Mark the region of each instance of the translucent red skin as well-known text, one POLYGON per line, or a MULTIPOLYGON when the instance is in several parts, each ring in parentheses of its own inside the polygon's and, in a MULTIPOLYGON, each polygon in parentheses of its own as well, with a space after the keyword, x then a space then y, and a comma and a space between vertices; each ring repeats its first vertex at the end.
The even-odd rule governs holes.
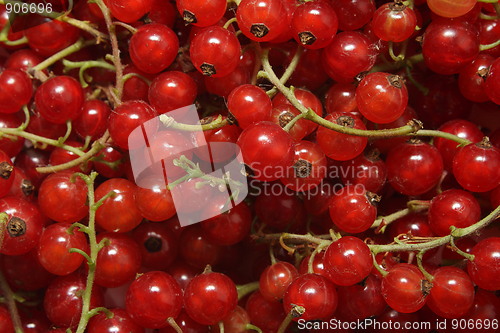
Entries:
POLYGON ((291 27, 293 32, 293 36, 296 41, 304 47, 308 49, 318 49, 323 48, 331 42, 337 32, 338 26, 338 21, 336 13, 329 3, 317 1, 313 1, 304 3, 297 7, 293 13, 291 21, 291 27), (308 32, 314 35, 316 39, 313 43, 309 45, 304 44, 300 41, 299 34, 302 32, 308 32))
POLYGON ((107 318, 105 313, 101 312, 96 315, 90 319, 87 327, 88 333, 144 333, 145 329, 139 325, 134 322, 128 314, 125 309, 117 308, 113 308, 108 310, 113 313, 113 318, 107 318))
POLYGON ((388 78, 390 74, 379 72, 375 72, 367 75, 359 84, 356 90, 356 103, 359 110, 367 119, 375 123, 389 123, 394 121, 400 117, 406 109, 408 101, 408 93, 405 85, 401 81, 402 87, 398 88, 390 84, 388 78))
MULTIPOLYGON (((493 320, 498 319, 500 315, 500 301, 498 297, 492 292, 488 291, 478 288, 474 296, 474 300, 472 305, 468 312, 463 317, 466 321, 471 319, 477 322, 481 320, 486 323, 486 320, 490 320, 491 323, 493 320)), ((472 329, 465 329, 462 331, 470 333, 477 331, 472 329)), ((491 326, 489 332, 495 331, 491 328, 491 326)))
POLYGON ((181 0, 177 2, 177 8, 181 16, 185 10, 186 10, 194 14, 196 18, 196 22, 191 23, 195 26, 204 27, 212 25, 218 22, 223 16, 226 10, 227 2, 223 0, 205 0, 195 1, 181 0))
POLYGON ((167 268, 166 271, 168 273, 177 281, 183 290, 184 290, 191 280, 196 276, 202 273, 203 268, 196 268, 187 263, 184 259, 179 258, 167 268))
POLYGON ((211 216, 218 213, 218 215, 209 219, 202 221, 201 225, 205 233, 210 240, 215 243, 224 246, 228 246, 236 244, 243 240, 249 234, 252 221, 252 212, 246 203, 242 202, 233 207, 233 204, 229 205, 230 209, 226 211, 224 208, 227 201, 227 196, 222 195, 214 198, 203 209, 202 216, 211 216))
POLYGON ((36 247, 22 255, 16 256, 12 256, 4 255, 0 257, 0 267, 5 277, 9 284, 14 290, 18 287, 28 291, 37 290, 46 287, 56 276, 48 272, 40 263, 37 257, 37 250, 36 247))
POLYGON ((432 199, 428 215, 429 224, 433 231, 439 236, 445 236, 450 234, 450 226, 454 226, 457 228, 465 228, 476 223, 480 219, 481 211, 479 204, 472 194, 463 190, 451 189, 441 193, 432 199))
POLYGON ((95 218, 97 223, 106 230, 122 233, 132 230, 141 222, 143 218, 135 204, 134 193, 136 188, 135 184, 125 179, 115 178, 106 181, 100 185, 95 192, 95 200, 96 202, 113 190, 116 194, 115 197, 108 197, 99 208, 96 212, 95 218))
POLYGON ((49 174, 43 173, 38 173, 36 170, 37 167, 42 166, 47 166, 49 163, 49 152, 33 148, 28 148, 19 153, 16 158, 14 165, 22 169, 26 174, 32 183, 35 189, 39 189, 42 182, 49 174))
POLYGON ((119 20, 126 23, 131 23, 138 20, 147 13, 151 11, 153 0, 106 0, 106 5, 110 10, 113 16, 119 20))
POLYGON ((474 283, 485 290, 492 290, 492 291, 500 289, 500 281, 498 277, 500 273, 500 238, 496 237, 490 237, 479 242, 472 250, 472 254, 475 256, 473 261, 467 261, 467 268, 469 275, 474 283))
POLYGON ((73 172, 69 171, 62 171, 57 173, 49 175, 43 182, 40 187, 38 201, 44 214, 50 218, 58 222, 71 223, 79 221, 88 214, 88 206, 85 205, 87 198, 87 187, 85 182, 79 177, 75 177, 75 184, 70 181, 73 172))
POLYGON ((360 154, 354 159, 346 161, 342 165, 342 169, 345 170, 345 174, 341 174, 344 185, 354 185, 358 184, 363 185, 366 190, 374 193, 381 194, 387 179, 387 169, 384 161, 380 157, 372 158, 367 158, 367 154, 360 154))
POLYGON ((22 106, 29 102, 33 93, 33 84, 27 73, 26 73, 19 69, 13 68, 5 68, 0 74, 0 113, 14 113, 20 110, 22 106))
POLYGON ((500 184, 500 173, 497 172, 500 167, 500 149, 495 147, 489 148, 483 148, 479 147, 475 144, 469 144, 456 153, 453 162, 453 173, 458 183, 466 189, 472 192, 485 192, 491 190, 500 184))
POLYGON ((148 94, 148 98, 151 105, 160 114, 166 113, 173 110, 193 104, 197 94, 197 87, 195 81, 188 75, 182 72, 176 71, 167 71, 169 72, 162 73, 155 77, 149 88, 148 94))
POLYGON ((139 249, 142 259, 142 264, 149 269, 158 270, 164 270, 172 264, 178 256, 179 250, 179 243, 176 236, 165 223, 144 223, 135 228, 131 238, 139 245, 139 249), (147 241, 151 239, 156 240, 155 245, 159 245, 158 248, 155 247, 153 252, 149 252, 147 241))
MULTIPOLYGON (((13 53, 5 60, 4 67, 5 69, 10 68, 16 68, 26 72, 30 68, 34 67, 44 60, 44 57, 40 56, 34 51, 30 49, 22 49, 13 53)), ((46 73, 46 70, 44 70, 44 73, 46 73)))
MULTIPOLYGON (((216 149, 219 143, 236 143, 241 132, 240 128, 234 125, 227 125, 220 128, 211 130, 195 132, 191 133, 193 140, 201 149, 195 149, 194 154, 202 160, 206 162, 221 163, 227 161, 237 153, 237 147, 234 146, 234 149, 229 149, 229 147, 225 147, 225 149, 216 149), (210 147, 207 150, 205 143, 210 147)), ((223 121, 228 118, 225 116, 221 116, 223 121)))
POLYGON ((353 31, 361 28, 371 20, 375 11, 375 2, 372 0, 332 0, 331 5, 337 14, 338 22, 338 28, 342 31, 353 31))
MULTIPOLYGON (((294 71, 287 82, 290 85, 296 87, 303 87, 310 91, 315 91, 325 83, 329 78, 325 71, 321 60, 322 58, 323 49, 305 49, 294 71)), ((292 52, 285 60, 283 67, 288 68, 296 52, 292 52)))
POLYGON ((332 243, 327 249, 324 256, 324 265, 329 274, 332 281, 339 286, 349 286, 357 283, 363 280, 371 272, 373 264, 373 260, 371 252, 367 245, 358 238, 351 236, 345 236, 340 239, 332 243))
POLYGON ((18 236, 10 236, 7 227, 3 232, 3 242, 0 248, 0 253, 7 255, 19 255, 27 253, 30 250, 35 247, 39 240, 42 232, 42 222, 40 214, 35 206, 24 200, 12 197, 7 197, 0 200, 0 206, 1 212, 5 212, 8 216, 7 222, 11 221, 13 217, 17 217, 25 222, 25 233, 18 236))
POLYGON ((143 217, 151 221, 162 221, 170 219, 176 212, 171 192, 165 188, 160 188, 165 186, 165 180, 161 176, 152 175, 139 181, 138 180, 138 185, 135 189, 135 205, 143 217))
POLYGON ((255 203, 255 212, 258 218, 264 223, 275 228, 283 228, 293 222, 298 213, 298 208, 300 201, 292 190, 288 190, 283 186, 279 186, 274 192, 272 187, 268 190, 263 190, 257 197, 255 203))
POLYGON ((184 292, 184 307, 189 316, 199 323, 206 325, 214 325, 228 317, 236 308, 238 300, 238 295, 236 287, 233 281, 228 277, 219 273, 208 272, 200 275, 191 280, 184 292))
POLYGON ((66 122, 68 120, 75 120, 81 113, 84 100, 84 94, 80 83, 73 78, 68 76, 58 76, 50 79, 44 82, 37 90, 35 94, 35 104, 36 102, 38 112, 47 120, 54 123, 59 124, 66 122))
MULTIPOLYGON (((11 158, 18 155, 20 153, 24 146, 25 139, 17 136, 17 140, 13 141, 8 138, 4 137, 0 139, 0 150, 7 154, 11 158)), ((4 114, 0 114, 0 128, 16 128, 22 125, 22 121, 14 114, 8 114, 2 113, 4 114)))
POLYGON ((354 84, 346 83, 334 83, 329 89, 326 94, 325 105, 326 110, 327 114, 331 114, 337 112, 359 112, 357 108, 356 100, 355 99, 356 87, 354 84))
POLYGON ((489 99, 496 104, 500 104, 500 77, 499 73, 500 69, 500 61, 498 58, 491 64, 484 86, 485 92, 489 99))
POLYGON ((466 314, 473 304, 474 298, 474 286, 469 275, 459 268, 451 266, 445 266, 439 268, 433 272, 433 278, 432 282, 433 286, 429 295, 426 300, 426 303, 433 312, 444 318, 458 318, 466 314))
POLYGON ((121 177, 125 175, 125 164, 128 160, 123 161, 124 156, 116 149, 110 146, 103 149, 99 153, 103 155, 103 161, 114 162, 121 160, 124 162, 118 165, 117 166, 117 170, 112 169, 111 167, 103 163, 95 161, 93 164, 96 171, 101 175, 107 178, 117 178, 121 177))
POLYGON ((241 133, 237 143, 241 150, 244 162, 254 171, 256 180, 267 181, 277 180, 287 167, 291 166, 293 162, 295 144, 293 140, 279 125, 269 122, 260 122, 250 126, 241 133))
POLYGON ((393 148, 389 153, 385 161, 387 168, 389 183, 399 192, 408 195, 417 195, 422 194, 432 189, 438 182, 442 174, 444 168, 442 159, 438 151, 435 147, 423 142, 414 144, 410 143, 403 143, 393 148))
POLYGON ((238 6, 236 14, 238 25, 243 34, 252 40, 260 42, 270 41, 279 36, 287 26, 287 22, 282 19, 288 16, 285 7, 281 1, 273 0, 268 0, 264 1, 258 0, 243 0, 238 6), (260 38, 256 37, 250 32, 251 26, 256 23, 265 24, 269 31, 266 35, 260 38))
POLYGON ((78 228, 74 228, 71 236, 67 231, 70 225, 58 223, 49 226, 45 228, 37 245, 37 256, 40 263, 48 272, 58 275, 67 275, 72 273, 79 268, 85 258, 80 253, 70 253, 68 249, 75 248, 79 249, 85 252, 89 251, 86 237, 78 228))
POLYGON ((370 39, 365 35, 359 32, 353 31, 338 33, 331 42, 324 48, 323 55, 323 66, 328 75, 337 82, 350 83, 354 81, 354 77, 360 73, 365 71, 369 71, 374 65, 377 58, 378 52, 370 39))
POLYGON ((479 52, 479 34, 475 27, 461 20, 439 20, 430 24, 426 30, 422 46, 422 52, 426 65, 433 71, 439 74, 449 75, 458 73, 475 59, 479 52))
MULTIPOLYGON (((325 155, 335 160, 342 161, 349 160, 361 154, 367 143, 367 138, 340 133, 326 128, 327 127, 319 127, 317 131, 317 140, 318 144, 324 151, 325 155)), ((341 112, 327 115, 324 119, 332 122, 337 123, 337 119, 343 116, 348 116, 354 119, 355 122, 353 128, 365 130, 366 127, 360 118, 350 113, 339 113, 341 112)))
POLYGON ((329 210, 332 220, 338 228, 349 233, 359 233, 365 231, 370 228, 377 216, 377 209, 375 205, 371 204, 366 196, 366 191, 360 186, 361 192, 355 190, 356 185, 348 185, 341 190, 331 201, 329 210))
MULTIPOLYGON (((497 20, 487 20, 478 18, 474 25, 479 32, 480 36, 480 43, 484 45, 490 44, 495 42, 498 38, 500 34, 500 20, 496 19, 497 20)), ((480 53, 490 55, 497 59, 500 55, 500 47, 496 45, 496 47, 486 50, 481 51, 480 53)))
POLYGON ((143 327, 152 329, 165 327, 169 325, 167 321, 169 317, 177 318, 182 308, 182 290, 177 282, 173 277, 166 273, 161 271, 150 271, 137 278, 130 286, 127 292, 126 299, 126 308, 128 313, 135 323, 143 327))
POLYGON ((282 304, 274 302, 269 302, 264 298, 259 290, 258 290, 249 296, 245 307, 251 318, 251 322, 255 325, 259 327, 265 327, 273 331, 277 331, 281 323, 286 316, 284 309, 282 304))
POLYGON ((417 266, 405 263, 401 263, 392 267, 382 280, 381 292, 387 303, 391 308, 399 312, 406 313, 411 313, 417 311, 425 305, 425 298, 422 289, 422 281, 424 277, 422 273, 417 266))
POLYGON ((266 268, 260 277, 259 283, 259 287, 263 297, 270 302, 279 302, 283 297, 287 288, 299 275, 297 269, 292 264, 285 262, 278 262, 266 268))
POLYGON ((332 315, 337 308, 338 302, 338 298, 337 293, 333 284, 330 280, 321 275, 313 273, 300 276, 291 283, 284 294, 283 305, 286 313, 290 313, 294 305, 305 307, 305 312, 302 316, 293 319, 295 321, 302 319, 307 321, 310 320, 325 319, 332 315))
POLYGON ((25 31, 25 35, 28 40, 29 47, 37 53, 45 57, 50 56, 62 50, 76 42, 80 34, 80 29, 68 23, 39 15, 37 14, 30 14, 27 21, 28 26, 25 31))
POLYGON ((485 88, 485 82, 482 77, 478 75, 478 71, 488 69, 495 60, 495 58, 487 54, 479 54, 473 62, 460 71, 458 82, 461 94, 468 99, 474 102, 485 102, 490 100, 486 93, 485 88))
POLYGON ((201 225, 196 224, 187 227, 182 233, 179 239, 180 249, 180 254, 187 263, 197 268, 203 269, 208 265, 215 266, 221 260, 225 250, 225 247, 216 244, 210 241, 203 231, 201 225))
POLYGON ((135 66, 146 73, 158 73, 167 68, 175 60, 179 46, 179 41, 177 35, 168 26, 155 23, 151 23, 140 27, 130 40, 129 50, 131 59, 135 66))
POLYGON ((129 147, 129 136, 132 131, 143 123, 147 122, 146 130, 148 134, 156 132, 159 123, 158 120, 148 121, 154 118, 158 115, 154 109, 145 102, 135 100, 137 101, 132 101, 124 102, 113 110, 108 119, 108 129, 113 142, 121 148, 126 149, 137 149, 142 147, 143 139, 141 142, 133 140, 133 145, 129 147))
MULTIPOLYGON (((76 328, 79 322, 82 310, 83 301, 80 295, 86 289, 86 275, 72 274, 58 277, 51 282, 46 291, 43 304, 48 318, 56 325, 63 328, 76 328)), ((96 284, 92 289, 90 301, 90 311, 94 308, 104 306, 104 296, 102 290, 96 284)))
POLYGON ((91 136, 91 140, 97 140, 103 135, 107 128, 107 119, 111 113, 111 109, 108 104, 100 100, 95 99, 85 101, 82 106, 82 110, 79 116, 73 124, 72 123, 74 130, 79 137, 83 139, 87 136, 91 136))
POLYGON ((441 16, 451 18, 457 17, 465 14, 471 10, 475 5, 477 1, 471 0, 449 1, 445 2, 436 0, 428 0, 428 5, 431 10, 435 13, 441 16))
MULTIPOLYGON (((438 130, 456 135, 461 138, 466 139, 474 143, 480 142, 483 138, 483 134, 479 128, 474 124, 466 120, 461 119, 457 119, 446 122, 438 130)), ((439 151, 443 159, 445 169, 452 172, 453 164, 453 159, 455 155, 460 149, 454 141, 447 139, 435 137, 433 144, 439 151)))
POLYGON ((374 33, 381 39, 385 41, 401 42, 409 38, 415 30, 417 19, 413 10, 408 7, 401 11, 392 10, 389 6, 389 4, 384 4, 375 11, 372 21, 374 33))
POLYGON ((241 53, 241 46, 235 34, 219 26, 212 26, 202 29, 193 39, 190 48, 190 54, 193 65, 197 68, 197 70, 203 73, 200 66, 205 63, 213 65, 215 69, 215 73, 210 76, 219 77, 227 75, 233 71, 237 67, 241 53))
POLYGON ((312 142, 303 140, 297 143, 295 147, 295 151, 294 164, 300 160, 308 161, 311 165, 310 175, 306 177, 299 177, 297 176, 294 168, 288 168, 285 177, 280 178, 281 182, 286 186, 291 189, 298 192, 303 192, 308 191, 318 186, 325 177, 327 170, 327 161, 325 155, 319 146, 312 142))
POLYGON ((261 121, 268 121, 271 115, 272 105, 271 100, 264 90, 254 85, 246 84, 238 87, 231 91, 227 101, 227 105, 228 109, 237 120, 237 124, 240 128, 245 129, 254 124, 261 121))
POLYGON ((381 293, 381 279, 372 274, 371 273, 361 285, 343 286, 337 288, 338 302, 343 305, 338 308, 337 313, 346 320, 351 321, 362 320, 369 317, 380 315, 385 309, 387 305, 381 293))

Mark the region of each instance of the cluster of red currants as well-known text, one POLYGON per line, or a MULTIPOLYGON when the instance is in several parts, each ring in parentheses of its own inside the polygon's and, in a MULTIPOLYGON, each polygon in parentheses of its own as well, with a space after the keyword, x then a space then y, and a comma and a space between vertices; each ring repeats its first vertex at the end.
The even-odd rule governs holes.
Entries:
MULTIPOLYGON (((50 13, 13 13, 0 4, 0 304, 0 333, 85 333, 140 333, 269 332, 330 332, 334 326, 346 332, 392 332, 387 324, 414 332, 449 332, 451 327, 469 332, 498 332, 500 316, 500 234, 495 220, 500 213, 500 3, 493 1, 461 0, 311 0, 100 0, 80 3, 56 20, 50 13), (239 159, 248 184, 227 173, 215 178, 214 173, 235 159, 239 159), (163 157, 140 175, 134 170, 131 156, 150 161, 154 155, 163 157), (182 110, 194 103, 201 121, 194 123, 182 110), (192 213, 191 226, 181 222, 180 213, 192 213), (249 193, 244 201, 237 199, 244 186, 249 193)), ((65 2, 54 11, 68 9, 65 2)))

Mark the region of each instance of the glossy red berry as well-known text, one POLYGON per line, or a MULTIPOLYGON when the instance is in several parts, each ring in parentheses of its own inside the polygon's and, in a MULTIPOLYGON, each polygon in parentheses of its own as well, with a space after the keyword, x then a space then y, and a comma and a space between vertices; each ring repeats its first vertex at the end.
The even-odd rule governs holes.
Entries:
POLYGON ((230 94, 227 103, 228 109, 231 114, 229 118, 233 120, 236 119, 235 123, 241 128, 245 129, 254 124, 261 121, 268 121, 270 117, 272 108, 272 104, 271 100, 264 90, 254 85, 246 84, 235 88, 230 94))
POLYGON ((469 260, 467 264, 468 273, 474 283, 481 288, 488 290, 496 290, 500 289, 500 282, 498 278, 498 275, 500 271, 500 238, 496 237, 491 237, 483 240, 474 246, 471 254, 474 255, 474 260, 469 260))
POLYGON ((348 185, 339 190, 330 203, 330 207, 329 210, 332 220, 338 228, 349 233, 359 233, 368 230, 374 222, 377 216, 377 210, 376 206, 380 198, 375 194, 371 192, 367 192, 363 186, 357 185, 348 185))
POLYGON ((486 85, 485 80, 489 67, 493 64, 496 59, 488 54, 479 54, 473 62, 462 69, 459 74, 458 84, 459 84, 460 91, 464 97, 474 102, 485 102, 490 99, 485 89, 486 85))
POLYGON ((453 173, 458 183, 466 189, 472 192, 485 192, 491 190, 500 184, 500 175, 497 171, 500 166, 500 150, 492 145, 488 140, 484 140, 476 144, 472 143, 464 147, 457 152, 453 160, 453 173))
POLYGON ((425 305, 426 296, 428 295, 430 286, 417 266, 404 263, 394 265, 383 278, 381 288, 382 294, 389 306, 396 311, 404 313, 411 313, 417 311, 425 305))
POLYGON ((58 222, 71 223, 79 221, 88 214, 88 206, 86 206, 87 194, 87 187, 85 182, 79 177, 75 176, 75 181, 72 183, 71 178, 74 172, 68 171, 63 171, 50 175, 45 179, 40 187, 38 199, 41 209, 45 215, 58 222))
POLYGON ((399 192, 408 195, 417 195, 422 194, 430 190, 439 182, 444 168, 441 156, 435 147, 419 140, 413 141, 398 145, 392 149, 387 157, 386 161, 388 180, 393 187, 399 192))
POLYGON ((449 1, 441 0, 427 0, 427 3, 430 9, 435 13, 443 17, 452 18, 458 17, 463 15, 470 11, 476 4, 476 0, 453 0, 449 1))
POLYGON ((426 30, 423 41, 422 48, 422 52, 426 65, 433 71, 440 74, 447 75, 459 73, 464 68, 471 63, 479 53, 479 35, 476 28, 464 21, 457 19, 452 20, 443 20, 433 21, 426 30))
POLYGON ((175 319, 182 309, 182 290, 177 282, 173 277, 166 273, 161 271, 152 271, 142 275, 133 282, 128 289, 126 297, 126 308, 128 313, 134 322, 143 327, 155 329, 169 326, 167 319, 171 317, 175 319))
POLYGON ((269 122, 260 122, 247 127, 241 134, 237 142, 238 146, 240 147, 244 162, 250 169, 256 179, 269 181, 278 179, 293 162, 294 150, 295 145, 292 139, 279 125, 269 122))
POLYGON ((371 20, 375 10, 375 1, 371 0, 332 0, 331 4, 337 15, 338 21, 338 28, 342 31, 353 31, 361 28, 371 20))
POLYGON ((275 302, 269 302, 264 298, 259 290, 256 290, 248 299, 246 305, 246 309, 248 313, 253 324, 259 327, 266 327, 271 330, 277 331, 280 327, 281 323, 285 318, 286 314, 283 307, 283 304, 275 302))
POLYGON ((474 286, 470 277, 462 270, 456 267, 450 266, 445 266, 439 268, 433 272, 433 278, 432 282, 433 286, 427 299, 426 303, 433 312, 442 317, 447 318, 459 318, 466 314, 473 304, 474 298, 474 286))
POLYGON ((184 294, 184 307, 189 316, 199 323, 206 325, 214 325, 228 317, 236 308, 238 299, 236 287, 234 283, 230 278, 223 274, 207 271, 202 274, 192 279, 186 288, 184 294))
POLYGON ((88 136, 90 136, 92 140, 97 140, 104 134, 107 128, 107 119, 111 113, 111 109, 108 104, 100 100, 95 99, 85 101, 82 106, 82 110, 80 114, 72 124, 75 132, 80 138, 84 139, 88 136))
POLYGON ((153 4, 153 0, 107 0, 107 5, 113 16, 119 20, 126 23, 131 23, 138 20, 149 12, 150 12, 153 4))
POLYGON ((387 179, 387 169, 384 161, 379 156, 380 152, 377 150, 372 150, 359 155, 354 159, 346 161, 342 164, 342 169, 343 171, 341 175, 344 185, 361 185, 368 191, 375 193, 380 194, 383 189, 387 179))
MULTIPOLYGON (((318 144, 327 156, 335 160, 343 161, 352 159, 362 153, 366 146, 367 142, 367 138, 340 133, 326 128, 327 127, 319 127, 317 131, 317 140, 318 144)), ((366 129, 366 127, 359 117, 356 116, 349 113, 335 113, 327 116, 325 119, 341 126, 357 129, 366 129)))
POLYGON ((336 13, 329 3, 320 1, 309 1, 298 6, 292 15, 291 24, 294 39, 306 48, 313 49, 319 49, 324 47, 330 43, 336 34, 338 26, 338 21, 336 13))
POLYGON ((33 85, 28 75, 19 69, 13 68, 7 68, 0 73, 0 113, 13 113, 19 111, 21 107, 29 102, 33 93, 33 85))
POLYGON ((131 238, 139 245, 139 249, 142 259, 142 265, 150 269, 159 270, 164 270, 171 265, 178 256, 179 248, 179 242, 173 231, 168 227, 166 223, 144 223, 135 228, 131 238))
POLYGON ((156 23, 150 23, 139 28, 130 40, 129 49, 131 59, 135 66, 146 73, 159 73, 168 67, 174 60, 177 55, 179 44, 178 36, 168 26, 156 23))
MULTIPOLYGON (((153 108, 143 101, 129 101, 123 103, 114 109, 108 119, 108 129, 113 142, 121 148, 126 149, 135 149, 142 148, 145 144, 143 137, 137 137, 133 136, 129 141, 129 137, 133 130, 147 122, 145 126, 146 133, 155 133, 158 128, 159 124, 158 120, 151 120, 159 115, 153 108)), ((139 135, 143 135, 142 131, 139 135)))
POLYGON ((287 288, 299 275, 298 271, 292 264, 285 262, 278 262, 266 268, 261 275, 259 282, 259 288, 264 298, 269 301, 273 302, 277 302, 281 301, 287 288))
POLYGON ((500 75, 498 74, 500 69, 500 62, 498 58, 490 65, 486 80, 484 83, 484 89, 487 96, 491 101, 497 104, 500 104, 500 95, 498 87, 500 86, 500 75))
POLYGON ((1 198, 7 195, 14 182, 15 176, 15 171, 10 157, 4 152, 0 150, 0 198, 1 198))
POLYGON ((113 314, 113 318, 107 318, 106 314, 102 312, 99 313, 90 319, 87 327, 88 333, 144 333, 145 329, 133 321, 125 309, 119 308, 113 308, 108 310, 113 314))
POLYGON ((73 78, 68 76, 57 76, 45 81, 37 90, 35 94, 35 102, 39 113, 47 120, 57 124, 76 119, 82 111, 82 107, 84 100, 84 95, 83 90, 79 82, 73 78))
POLYGON ((203 268, 207 265, 215 266, 220 262, 225 251, 225 247, 214 243, 206 236, 200 224, 196 224, 187 227, 182 233, 179 239, 179 243, 183 245, 179 248, 182 257, 188 264, 197 268, 203 268))
POLYGON ((413 10, 400 2, 395 2, 391 3, 387 3, 379 7, 373 16, 372 24, 374 33, 381 39, 385 41, 400 42, 404 41, 410 37, 414 33, 417 22, 416 16, 413 10))
POLYGON ((53 274, 60 275, 67 275, 72 273, 81 266, 84 258, 80 253, 69 253, 70 248, 75 248, 85 252, 89 251, 86 237, 78 228, 74 228, 70 234, 69 229, 69 224, 57 223, 49 226, 45 228, 39 241, 37 247, 38 259, 41 265, 48 271, 53 274))
POLYGON ((306 310, 300 317, 294 318, 295 321, 302 319, 306 321, 313 320, 320 320, 325 319, 332 315, 337 308, 338 302, 338 297, 334 286, 331 281, 319 274, 304 274, 293 281, 288 287, 284 295, 283 304, 286 313, 290 313, 294 306, 301 306, 306 310))
POLYGON ((241 46, 235 34, 224 28, 214 25, 203 29, 197 34, 191 43, 190 48, 190 55, 193 65, 202 73, 208 76, 221 77, 229 74, 237 67, 241 53, 241 46))
POLYGON ((179 12, 183 17, 185 24, 192 24, 195 26, 204 27, 212 25, 218 22, 223 16, 226 10, 227 4, 224 0, 207 0, 195 2, 185 0, 181 0, 176 2, 177 8, 179 12))
POLYGON ((349 286, 357 283, 363 280, 371 272, 373 264, 373 260, 371 252, 367 245, 358 238, 351 236, 345 236, 330 245, 326 251, 324 257, 324 265, 329 274, 332 281, 336 284, 342 286, 349 286))
POLYGON ((356 100, 357 106, 362 115, 369 120, 375 123, 389 123, 399 118, 406 109, 408 101, 408 93, 405 85, 400 76, 379 72, 369 74, 361 81, 356 90, 356 100))
POLYGON ((470 193, 462 190, 452 189, 441 193, 432 199, 428 215, 429 224, 434 232, 439 236, 445 236, 450 234, 450 226, 454 226, 457 228, 465 228, 472 225, 478 221, 481 214, 481 210, 478 202, 470 193))
POLYGON ((174 110, 193 104, 197 94, 197 87, 195 81, 188 75, 179 71, 170 71, 159 74, 151 83, 148 93, 148 98, 151 105, 160 115, 168 112, 174 110))
POLYGON ((283 18, 287 17, 285 8, 281 1, 277 0, 242 0, 238 6, 236 14, 238 25, 244 35, 253 40, 261 42, 270 41, 279 36, 283 30, 285 30, 287 23, 283 18))

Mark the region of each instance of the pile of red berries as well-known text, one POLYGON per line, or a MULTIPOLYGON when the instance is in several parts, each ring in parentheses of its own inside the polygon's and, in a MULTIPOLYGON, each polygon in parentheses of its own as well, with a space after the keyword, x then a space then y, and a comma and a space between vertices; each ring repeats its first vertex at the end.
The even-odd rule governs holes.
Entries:
POLYGON ((0 333, 61 333, 230 332, 391 332, 401 329, 413 332, 496 332, 500 324, 500 236, 497 219, 500 208, 500 3, 489 0, 310 0, 113 0, 81 1, 68 11, 68 1, 53 1, 53 12, 67 12, 58 17, 38 7, 15 13, 21 2, 5 0, 0 12, 0 333), (236 158, 248 184, 227 172, 217 172, 236 158), (133 164, 137 158, 151 163, 139 175, 133 164), (186 116, 188 106, 195 105, 199 123, 186 116), (191 226, 180 217, 189 213, 191 226))

